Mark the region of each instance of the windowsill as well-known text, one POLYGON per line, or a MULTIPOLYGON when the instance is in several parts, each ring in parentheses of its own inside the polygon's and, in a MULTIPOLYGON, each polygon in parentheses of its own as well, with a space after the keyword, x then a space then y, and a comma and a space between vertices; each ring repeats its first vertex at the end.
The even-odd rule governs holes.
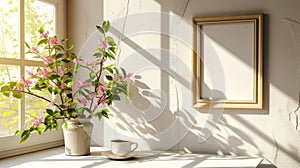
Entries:
POLYGON ((21 144, 19 143, 20 137, 21 136, 11 136, 1 137, 0 140, 0 159, 3 158, 9 157, 26 153, 40 150, 47 149, 59 146, 62 146, 64 143, 62 130, 60 129, 56 131, 50 131, 46 132, 41 135, 36 135, 38 134, 33 133, 27 141, 21 144))
POLYGON ((186 168, 197 167, 199 168, 204 167, 232 167, 230 168, 240 167, 253 168, 258 166, 262 160, 262 158, 256 157, 248 157, 226 156, 220 156, 200 154, 188 154, 184 153, 164 152, 159 153, 154 151, 137 151, 135 154, 136 158, 131 160, 117 161, 110 160, 103 154, 109 149, 100 147, 91 147, 91 155, 85 156, 66 156, 64 153, 64 146, 54 148, 31 153, 13 157, 0 160, 0 167, 34 167, 77 167, 111 167, 144 167, 142 168, 151 167, 188 167, 186 168))

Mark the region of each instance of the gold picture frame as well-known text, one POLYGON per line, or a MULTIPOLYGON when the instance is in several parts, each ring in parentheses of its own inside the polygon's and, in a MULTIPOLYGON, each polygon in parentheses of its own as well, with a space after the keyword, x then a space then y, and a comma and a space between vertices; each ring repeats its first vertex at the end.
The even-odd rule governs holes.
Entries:
POLYGON ((194 107, 205 108, 242 109, 263 109, 263 14, 254 14, 250 15, 229 16, 215 17, 193 17, 194 31, 193 73, 195 77, 193 84, 193 101, 194 107))

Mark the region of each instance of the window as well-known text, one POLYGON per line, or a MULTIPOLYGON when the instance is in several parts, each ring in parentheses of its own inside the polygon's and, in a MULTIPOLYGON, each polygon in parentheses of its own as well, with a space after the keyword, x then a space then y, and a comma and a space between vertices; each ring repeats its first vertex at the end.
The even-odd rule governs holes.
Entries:
MULTIPOLYGON (((11 81, 18 80, 22 76, 26 76, 26 71, 36 67, 44 66, 43 62, 37 61, 33 56, 26 53, 25 41, 30 44, 36 44, 39 38, 38 28, 42 25, 44 25, 46 30, 53 33, 58 34, 60 38, 66 37, 65 36, 64 24, 66 0, 1 0, 0 5, 0 81, 11 81)), ((62 139, 61 132, 54 131, 38 137, 34 136, 28 140, 30 141, 21 145, 17 144, 19 139, 13 136, 15 131, 31 124, 34 118, 41 116, 48 103, 26 95, 24 99, 20 100, 5 97, 1 93, 0 98, 0 151, 10 150, 14 148, 26 147, 39 144, 40 146, 44 143, 61 141, 62 139)))

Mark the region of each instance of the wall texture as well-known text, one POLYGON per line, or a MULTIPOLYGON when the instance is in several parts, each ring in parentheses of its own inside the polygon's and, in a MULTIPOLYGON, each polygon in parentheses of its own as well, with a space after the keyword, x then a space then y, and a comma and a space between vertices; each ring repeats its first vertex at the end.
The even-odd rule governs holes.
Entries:
POLYGON ((139 142, 141 149, 161 149, 182 150, 194 152, 243 155, 260 156, 264 158, 266 163, 271 163, 278 167, 300 167, 300 132, 295 129, 297 124, 294 111, 297 107, 297 98, 299 90, 299 54, 300 14, 298 10, 300 1, 294 0, 283 1, 279 0, 198 0, 122 0, 89 0, 88 2, 80 0, 68 0, 68 35, 71 42, 75 44, 77 52, 86 50, 91 42, 88 38, 94 33, 95 24, 100 24, 102 20, 110 20, 112 24, 112 35, 117 38, 122 38, 119 42, 120 50, 119 58, 117 63, 135 74, 130 84, 130 96, 128 101, 116 103, 112 109, 111 120, 99 123, 95 121, 94 143, 108 146, 110 138, 125 137, 139 142), (192 27, 190 23, 193 17, 250 14, 264 12, 264 110, 230 110, 220 111, 211 109, 209 113, 196 109, 191 109, 191 90, 190 85, 192 80, 190 72, 192 63, 191 52, 192 27), (177 124, 178 118, 184 117, 183 121, 177 124))

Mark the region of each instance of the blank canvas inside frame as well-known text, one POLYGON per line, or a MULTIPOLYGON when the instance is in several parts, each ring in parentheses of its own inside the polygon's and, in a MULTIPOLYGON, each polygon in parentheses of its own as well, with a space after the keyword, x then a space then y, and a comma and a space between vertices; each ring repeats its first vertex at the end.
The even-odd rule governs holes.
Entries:
POLYGON ((197 81, 198 84, 196 106, 200 107, 209 106, 213 103, 221 105, 220 107, 227 108, 247 108, 258 109, 262 108, 262 69, 261 61, 262 57, 261 44, 261 20, 260 21, 257 16, 242 16, 240 19, 238 16, 232 17, 219 18, 193 19, 198 29, 196 37, 196 45, 197 56, 201 59, 193 59, 197 61, 196 65, 197 81))

